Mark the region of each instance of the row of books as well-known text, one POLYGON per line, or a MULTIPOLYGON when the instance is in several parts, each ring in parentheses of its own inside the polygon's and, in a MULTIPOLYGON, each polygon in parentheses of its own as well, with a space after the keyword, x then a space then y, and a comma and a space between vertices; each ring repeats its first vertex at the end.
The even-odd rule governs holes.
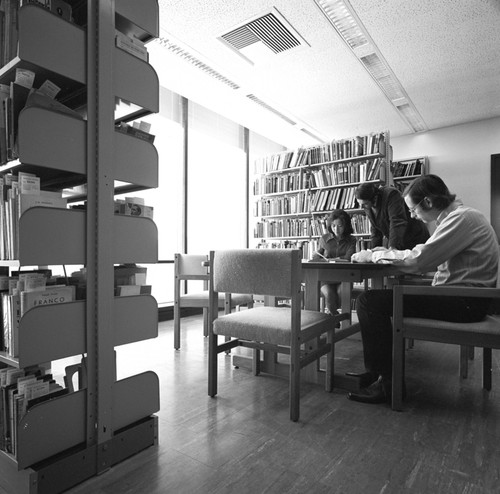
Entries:
POLYGON ((30 70, 17 68, 15 78, 10 84, 0 84, 0 164, 4 164, 14 159, 18 158, 18 122, 21 111, 25 108, 35 106, 67 114, 71 116, 80 119, 84 118, 79 113, 71 109, 57 100, 56 97, 61 89, 50 80, 46 80, 38 88, 34 88, 35 73, 30 70))
POLYGON ((303 192, 282 196, 262 198, 255 202, 253 210, 254 217, 274 216, 292 214, 301 214, 315 212, 330 211, 334 209, 356 209, 359 207, 355 196, 355 187, 344 187, 342 188, 313 190, 311 193, 303 192))
MULTIPOLYGON (((319 247, 319 239, 314 238, 305 240, 301 239, 291 240, 263 240, 257 244, 256 248, 267 249, 265 248, 274 249, 284 249, 288 248, 295 249, 300 249, 302 252, 302 260, 310 260, 319 247)), ((365 250, 369 247, 369 241, 362 238, 356 238, 356 251, 365 250)))
POLYGON ((265 249, 300 249, 302 252, 302 259, 306 260, 312 257, 313 252, 317 250, 318 246, 318 241, 314 239, 312 240, 275 240, 269 241, 263 240, 257 244, 256 248, 265 249))
POLYGON ((377 158, 373 159, 349 164, 344 163, 340 163, 329 165, 325 165, 318 168, 312 168, 309 173, 310 187, 314 188, 356 183, 375 180, 384 180, 385 160, 377 158))
POLYGON ((306 187, 302 187, 302 174, 296 172, 290 173, 275 175, 262 175, 255 179, 253 187, 253 191, 254 195, 259 195, 285 192, 296 191, 306 187))
POLYGON ((0 64, 3 66, 10 62, 17 54, 18 34, 18 16, 19 0, 0 0, 0 45, 1 49, 0 54, 0 64))
POLYGON ((424 171, 424 161, 421 159, 416 159, 414 160, 398 162, 394 162, 391 164, 392 172, 394 178, 404 177, 417 175, 421 175, 424 171))
POLYGON ((330 211, 334 209, 353 209, 359 207, 355 195, 355 187, 343 187, 345 188, 325 189, 314 190, 311 194, 310 211, 314 212, 323 211, 330 211))
POLYGON ((336 140, 308 148, 300 148, 296 150, 279 153, 257 159, 254 164, 254 170, 256 174, 259 174, 288 169, 309 165, 328 163, 334 161, 357 158, 377 154, 385 154, 385 132, 378 132, 363 136, 358 136, 351 138, 336 140))
MULTIPOLYGON (((261 221, 255 224, 254 229, 254 238, 273 238, 296 237, 318 237, 327 233, 327 216, 323 217, 303 218, 294 218, 270 219, 261 221)), ((354 234, 367 235, 370 230, 370 224, 368 219, 365 214, 356 213, 351 216, 351 222, 354 234)))
POLYGON ((17 451, 17 435, 18 425, 23 416, 34 406, 45 401, 61 396, 68 393, 68 389, 57 383, 51 374, 46 372, 46 368, 39 366, 25 369, 9 368, 0 369, 0 450, 5 451, 16 457, 17 451))
MULTIPOLYGON (((27 311, 35 307, 65 303, 85 297, 85 272, 73 273, 69 279, 65 280, 67 284, 60 284, 61 279, 52 277, 50 270, 33 270, 0 275, 1 323, 2 330, 0 334, 0 350, 13 358, 18 357, 18 337, 20 320, 27 311)), ((114 268, 115 281, 115 296, 122 296, 151 294, 151 286, 146 284, 146 278, 147 268, 134 265, 121 265, 114 268)))
POLYGON ((282 196, 267 198, 262 198, 255 202, 253 210, 255 217, 271 216, 291 214, 307 213, 309 210, 310 197, 308 193, 304 192, 299 192, 299 193, 282 196))
POLYGON ((62 197, 62 192, 45 191, 40 189, 40 178, 34 174, 22 172, 18 172, 18 174, 7 173, 0 177, 0 192, 1 196, 0 205, 0 259, 5 260, 13 260, 18 259, 19 241, 19 221, 22 214, 31 207, 42 207, 67 208, 67 199, 62 197))
POLYGON ((0 275, 1 321, 2 330, 0 334, 0 350, 15 359, 18 355, 18 342, 19 322, 23 315, 33 307, 70 302, 76 299, 76 286, 66 284, 67 280, 51 276, 50 269, 15 272, 10 275, 0 275))

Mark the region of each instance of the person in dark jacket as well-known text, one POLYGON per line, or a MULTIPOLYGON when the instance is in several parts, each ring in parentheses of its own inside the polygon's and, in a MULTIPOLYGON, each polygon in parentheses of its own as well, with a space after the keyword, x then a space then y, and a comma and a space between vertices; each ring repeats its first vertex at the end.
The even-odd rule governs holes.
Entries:
MULTIPOLYGON (((346 260, 350 260, 352 255, 356 252, 356 238, 352 236, 353 230, 350 216, 345 210, 338 209, 331 212, 327 219, 327 228, 328 232, 320 238, 318 251, 312 256, 312 260, 333 259, 337 258, 346 260)), ((329 283, 321 285, 321 292, 325 299, 325 305, 326 311, 332 314, 336 314, 341 304, 339 292, 340 283, 329 283)))
POLYGON ((411 249, 416 245, 425 243, 430 236, 426 226, 411 216, 401 194, 396 188, 389 186, 378 186, 372 183, 366 182, 357 187, 355 195, 360 206, 365 212, 371 224, 371 249, 378 247, 385 247, 400 250, 411 249))

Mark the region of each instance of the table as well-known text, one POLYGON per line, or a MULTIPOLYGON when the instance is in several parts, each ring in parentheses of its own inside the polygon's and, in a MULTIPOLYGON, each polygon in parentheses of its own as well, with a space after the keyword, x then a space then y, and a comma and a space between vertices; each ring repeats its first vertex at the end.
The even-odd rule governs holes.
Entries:
POLYGON ((314 261, 302 261, 303 280, 305 287, 305 293, 304 308, 308 310, 319 310, 320 306, 320 287, 323 282, 341 283, 341 309, 343 313, 351 313, 352 282, 362 282, 369 279, 372 279, 372 288, 383 288, 385 277, 399 274, 399 270, 390 264, 373 263, 337 262, 314 261))
MULTIPOLYGON (((302 277, 305 291, 304 308, 308 310, 320 310, 320 287, 323 282, 341 283, 342 312, 351 314, 352 283, 372 279, 372 288, 383 288, 385 277, 400 274, 397 268, 389 264, 311 261, 302 261, 302 277)), ((284 376, 288 376, 288 365, 277 362, 276 354, 264 351, 263 360, 261 364, 261 372, 284 376)), ((358 380, 352 377, 336 374, 334 378, 334 386, 352 391, 358 391, 358 380)), ((317 382, 321 383, 324 378, 324 373, 318 370, 314 362, 303 370, 302 374, 307 381, 317 382)), ((359 326, 353 327, 351 321, 342 321, 342 327, 339 333, 339 340, 359 331, 359 326)), ((245 356, 235 355, 233 359, 233 365, 251 369, 251 359, 245 356)), ((269 298, 266 303, 274 303, 273 298, 269 298)))

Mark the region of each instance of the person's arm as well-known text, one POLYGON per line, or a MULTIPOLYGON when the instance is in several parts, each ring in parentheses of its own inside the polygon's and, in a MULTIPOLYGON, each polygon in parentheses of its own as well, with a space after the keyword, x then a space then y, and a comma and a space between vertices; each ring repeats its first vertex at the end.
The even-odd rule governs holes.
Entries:
POLYGON ((403 271, 411 273, 421 273, 435 270, 437 267, 466 249, 471 243, 476 241, 474 233, 474 227, 464 215, 452 215, 447 216, 434 233, 425 244, 420 244, 414 247, 411 251, 407 251, 405 258, 398 266, 403 271))
POLYGON ((325 255, 326 245, 325 241, 323 237, 321 237, 319 241, 319 244, 318 249, 314 252, 312 256, 312 260, 324 260, 325 255))
POLYGON ((387 215, 389 223, 389 232, 388 247, 399 250, 405 249, 404 239, 408 224, 407 211, 406 213, 404 201, 400 193, 394 190, 387 198, 387 215))
POLYGON ((354 238, 352 238, 350 243, 349 244, 345 254, 342 256, 341 257, 348 260, 351 260, 352 255, 356 252, 356 239, 354 238))
POLYGON ((369 220, 370 224, 370 248, 373 249, 374 247, 383 246, 383 235, 380 229, 376 226, 375 219, 372 212, 365 212, 365 213, 369 220))

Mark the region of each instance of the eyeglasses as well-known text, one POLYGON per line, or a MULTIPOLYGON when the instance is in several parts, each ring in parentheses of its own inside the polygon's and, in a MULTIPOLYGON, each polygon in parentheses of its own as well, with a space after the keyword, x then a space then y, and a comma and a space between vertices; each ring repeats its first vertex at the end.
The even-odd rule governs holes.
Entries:
POLYGON ((413 207, 408 209, 410 210, 409 211, 411 215, 415 214, 416 210, 416 208, 420 206, 420 204, 424 201, 425 197, 420 201, 420 202, 413 207))

